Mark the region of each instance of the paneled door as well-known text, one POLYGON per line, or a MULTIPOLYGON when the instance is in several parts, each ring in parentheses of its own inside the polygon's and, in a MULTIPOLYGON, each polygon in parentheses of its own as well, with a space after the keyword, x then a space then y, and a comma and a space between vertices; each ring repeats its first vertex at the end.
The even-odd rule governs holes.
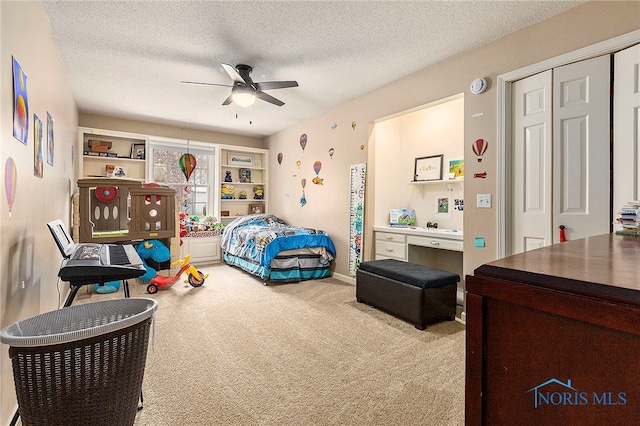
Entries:
POLYGON ((636 200, 640 200, 640 45, 635 45, 615 54, 614 59, 614 158, 614 186, 613 209, 615 215, 625 202, 636 200))
POLYGON ((610 58, 608 55, 556 68, 527 78, 514 83, 513 100, 512 194, 513 206, 511 224, 512 254, 559 242, 559 227, 563 224, 567 239, 577 239, 610 232, 610 127, 609 123, 610 87, 610 58))

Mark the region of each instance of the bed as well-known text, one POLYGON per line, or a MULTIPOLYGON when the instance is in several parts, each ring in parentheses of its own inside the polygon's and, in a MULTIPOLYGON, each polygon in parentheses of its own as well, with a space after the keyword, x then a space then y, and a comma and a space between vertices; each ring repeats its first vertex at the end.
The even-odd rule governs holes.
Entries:
POLYGON ((238 267, 263 279, 265 284, 269 282, 292 282, 324 278, 331 276, 330 264, 335 256, 335 248, 331 239, 324 231, 288 225, 281 219, 271 214, 255 214, 240 217, 234 220, 225 227, 221 240, 221 246, 225 263, 238 267))

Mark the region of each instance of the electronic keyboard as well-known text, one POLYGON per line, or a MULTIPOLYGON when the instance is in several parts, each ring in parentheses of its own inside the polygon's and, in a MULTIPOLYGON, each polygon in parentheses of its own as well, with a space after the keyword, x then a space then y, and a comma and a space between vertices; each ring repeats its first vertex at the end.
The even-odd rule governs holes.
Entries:
POLYGON ((146 272, 142 260, 132 245, 102 244, 85 243, 75 245, 75 249, 68 259, 64 260, 58 275, 63 281, 67 281, 75 285, 79 285, 137 278, 146 272))

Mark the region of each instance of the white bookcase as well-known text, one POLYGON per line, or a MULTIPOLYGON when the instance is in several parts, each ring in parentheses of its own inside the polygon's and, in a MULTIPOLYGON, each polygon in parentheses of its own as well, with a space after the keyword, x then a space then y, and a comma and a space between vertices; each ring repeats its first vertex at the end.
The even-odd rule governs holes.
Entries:
POLYGON ((114 166, 114 177, 146 181, 146 171, 144 154, 146 150, 148 138, 143 135, 107 130, 80 127, 79 131, 78 156, 81 160, 79 164, 79 177, 107 177, 107 165, 114 166), (89 145, 90 141, 98 141, 111 143, 111 147, 105 155, 92 154, 89 145), (136 154, 143 154, 138 158, 136 154))
POLYGON ((236 218, 254 212, 264 213, 268 211, 267 197, 268 193, 268 150, 231 146, 222 146, 220 153, 220 180, 222 188, 227 188, 227 193, 220 191, 220 219, 222 223, 227 224, 236 218), (256 198, 255 189, 262 188, 262 198, 256 198), (243 191, 247 198, 240 198, 243 191), (228 175, 231 181, 225 181, 228 175))

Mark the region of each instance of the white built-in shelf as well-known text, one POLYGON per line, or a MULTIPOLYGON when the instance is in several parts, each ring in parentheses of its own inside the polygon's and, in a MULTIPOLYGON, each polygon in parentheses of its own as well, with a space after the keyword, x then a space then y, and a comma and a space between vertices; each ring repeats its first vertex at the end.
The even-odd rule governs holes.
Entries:
POLYGON ((223 185, 227 184, 234 185, 266 185, 265 183, 259 182, 245 182, 233 181, 231 182, 222 182, 223 185))
POLYGON ((243 166, 235 165, 230 165, 225 164, 221 165, 221 168, 227 168, 238 169, 242 168, 242 169, 261 170, 266 170, 266 168, 264 167, 247 166, 241 165, 243 166))
POLYGON ((452 184, 456 184, 463 185, 464 178, 458 178, 456 179, 437 180, 423 181, 410 181, 409 184, 417 187, 420 191, 423 198, 424 198, 425 186, 432 186, 437 184, 444 185, 446 190, 453 191, 452 184))

